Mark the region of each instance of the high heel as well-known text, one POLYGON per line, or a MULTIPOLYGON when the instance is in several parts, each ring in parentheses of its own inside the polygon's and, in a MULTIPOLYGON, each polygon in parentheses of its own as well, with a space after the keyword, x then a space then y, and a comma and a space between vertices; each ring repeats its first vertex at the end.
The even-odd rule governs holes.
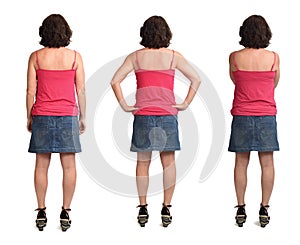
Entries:
POLYGON ((269 223, 270 217, 269 217, 267 209, 269 208, 269 205, 265 205, 265 206, 261 204, 260 203, 259 217, 259 221, 262 228, 263 228, 269 223))
POLYGON ((172 221, 172 216, 171 216, 169 208, 173 206, 171 205, 165 205, 163 202, 163 205, 162 203, 163 207, 161 211, 161 216, 163 227, 168 227, 169 223, 170 225, 172 221))
POLYGON ((237 225, 240 227, 243 227, 243 225, 246 221, 247 216, 246 213, 245 208, 245 204, 241 205, 234 206, 236 207, 234 208, 238 208, 237 212, 235 217, 237 225))
POLYGON ((36 221, 36 227, 40 230, 38 231, 43 231, 43 228, 46 226, 47 222, 46 211, 45 213, 46 207, 43 208, 38 208, 34 210, 37 211, 38 211, 37 217, 35 223, 36 221))
POLYGON ((149 216, 147 208, 148 204, 144 204, 146 205, 138 205, 137 208, 140 208, 139 211, 137 218, 138 219, 138 223, 139 223, 141 227, 145 227, 145 225, 148 221, 149 216))
POLYGON ((69 215, 67 211, 71 211, 71 209, 69 208, 65 209, 63 206, 62 209, 60 216, 60 222, 62 231, 64 232, 71 227, 71 221, 69 215))

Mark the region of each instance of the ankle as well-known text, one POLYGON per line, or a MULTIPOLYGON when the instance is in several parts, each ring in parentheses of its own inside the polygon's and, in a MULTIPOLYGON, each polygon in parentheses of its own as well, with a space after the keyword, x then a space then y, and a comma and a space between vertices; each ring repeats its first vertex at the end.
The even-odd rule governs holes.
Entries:
POLYGON ((34 210, 37 211, 45 211, 46 209, 46 207, 44 205, 43 207, 39 207, 36 209, 34 210))
POLYGON ((163 205, 161 206, 169 208, 173 206, 169 203, 165 202, 161 204, 163 205))
POLYGON ((269 209, 267 208, 271 207, 267 204, 269 203, 265 204, 262 202, 260 205, 261 208, 269 209))
POLYGON ((138 207, 147 207, 149 205, 147 203, 143 204, 142 203, 137 206, 138 207))
POLYGON ((67 205, 68 208, 65 207, 67 206, 62 206, 62 211, 65 211, 68 215, 71 210, 72 209, 68 206, 67 205))

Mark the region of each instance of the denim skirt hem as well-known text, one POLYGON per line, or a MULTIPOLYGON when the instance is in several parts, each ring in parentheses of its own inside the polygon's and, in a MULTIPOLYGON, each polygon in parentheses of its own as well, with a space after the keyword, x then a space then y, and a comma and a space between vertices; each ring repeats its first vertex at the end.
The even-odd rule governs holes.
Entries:
POLYGON ((135 115, 133 125, 133 131, 131 144, 130 151, 135 152, 146 152, 157 151, 161 152, 170 151, 177 151, 181 149, 180 145, 178 129, 178 125, 177 116, 169 115, 171 116, 151 116, 135 115))
POLYGON ((141 149, 142 148, 131 147, 130 150, 132 152, 146 152, 157 151, 161 152, 174 151, 179 151, 182 149, 179 147, 163 148, 154 148, 156 147, 141 149))
POLYGON ((277 137, 277 127, 276 116, 233 116, 233 120, 232 120, 230 140, 229 144, 228 151, 233 152, 246 152, 255 151, 262 152, 279 151, 279 145, 277 137))
POLYGON ((262 152, 266 152, 279 151, 280 150, 279 147, 267 148, 260 148, 256 147, 258 148, 251 147, 253 148, 228 148, 228 151, 231 152, 248 152, 253 151, 262 152))
POLYGON ((77 153, 81 152, 81 146, 79 138, 79 131, 78 118, 75 116, 33 116, 32 131, 28 152, 33 153, 77 153))
POLYGON ((39 149, 35 149, 29 148, 28 151, 30 153, 79 153, 83 151, 79 148, 78 149, 72 148, 65 148, 67 149, 59 148, 55 148, 39 149))

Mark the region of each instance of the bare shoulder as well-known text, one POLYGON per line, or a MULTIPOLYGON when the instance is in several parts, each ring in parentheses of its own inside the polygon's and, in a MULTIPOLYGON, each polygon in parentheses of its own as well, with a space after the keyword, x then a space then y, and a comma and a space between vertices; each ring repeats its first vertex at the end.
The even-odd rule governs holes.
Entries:
POLYGON ((174 52, 174 62, 175 64, 179 64, 183 62, 186 62, 186 60, 183 54, 175 50, 171 50, 169 51, 174 52))
POLYGON ((37 50, 36 50, 31 53, 29 57, 30 61, 31 59, 34 60, 35 60, 38 54, 39 56, 42 51, 43 53, 44 48, 42 48, 37 50))
POLYGON ((36 58, 36 51, 32 52, 29 56, 29 62, 33 62, 36 58))
POLYGON ((129 59, 134 59, 136 57, 136 53, 141 50, 136 50, 128 54, 126 58, 129 59))
POLYGON ((134 51, 127 55, 124 60, 124 63, 129 63, 134 64, 136 60, 136 58, 137 52, 140 50, 135 50, 137 51, 134 51))
POLYGON ((270 53, 273 55, 274 55, 278 58, 279 58, 279 54, 277 52, 273 51, 267 51, 270 53))
POLYGON ((36 69, 38 68, 37 61, 38 57, 38 53, 41 49, 40 50, 36 50, 32 52, 29 56, 28 63, 28 67, 30 67, 30 66, 35 68, 36 69))
POLYGON ((233 56, 231 57, 236 56, 243 55, 247 50, 244 48, 243 49, 237 50, 236 50, 230 53, 230 56, 233 56))
POLYGON ((278 66, 279 62, 279 54, 278 56, 277 52, 270 50, 264 50, 263 57, 267 60, 269 60, 269 62, 275 62, 275 66, 278 66))
MULTIPOLYGON (((76 49, 70 49, 65 47, 63 48, 59 51, 58 49, 57 52, 64 55, 67 55, 71 57, 72 55, 73 57, 76 52, 76 57, 78 56, 82 56, 80 55, 80 51, 79 53, 76 49)), ((49 52, 53 51, 56 52, 56 51, 54 48, 53 50, 49 49, 49 52)))
POLYGON ((234 51, 230 53, 229 56, 229 62, 232 63, 233 63, 234 59, 234 58, 238 52, 241 52, 239 51, 234 51))
POLYGON ((263 49, 264 54, 269 55, 275 55, 273 54, 277 52, 271 50, 263 49))
POLYGON ((172 50, 173 53, 174 51, 174 56, 177 58, 184 58, 184 56, 179 52, 175 50, 172 50))
MULTIPOLYGON (((76 50, 75 49, 76 55, 76 59, 82 61, 82 57, 81 53, 76 50)), ((73 50, 73 52, 74 52, 74 51, 73 50)))
POLYGON ((272 54, 272 58, 274 61, 275 62, 274 65, 277 71, 278 67, 279 69, 280 62, 280 58, 278 53, 274 51, 269 51, 270 53, 271 56, 272 54))

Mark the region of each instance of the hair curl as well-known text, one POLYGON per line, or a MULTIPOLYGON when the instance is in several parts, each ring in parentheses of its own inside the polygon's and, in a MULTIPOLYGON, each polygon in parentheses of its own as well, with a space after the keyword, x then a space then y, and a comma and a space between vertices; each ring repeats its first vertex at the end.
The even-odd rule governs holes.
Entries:
POLYGON ((146 20, 143 25, 140 29, 140 36, 142 39, 140 43, 142 45, 147 48, 159 49, 160 48, 167 47, 170 45, 170 41, 172 37, 172 33, 166 21, 163 17, 159 16, 152 16, 146 20))
POLYGON ((261 48, 265 48, 269 46, 271 37, 272 37, 272 33, 266 21, 262 16, 258 15, 251 15, 245 20, 240 28, 239 33, 239 37, 240 35, 241 39, 239 43, 243 46, 247 48, 254 48, 258 49, 261 48))
POLYGON ((39 35, 41 38, 40 44, 44 46, 44 47, 55 48, 64 47, 69 45, 71 41, 70 40, 70 39, 72 35, 72 31, 69 26, 67 22, 62 15, 58 14, 52 14, 47 17, 47 18, 43 20, 42 24, 39 28, 39 35))

